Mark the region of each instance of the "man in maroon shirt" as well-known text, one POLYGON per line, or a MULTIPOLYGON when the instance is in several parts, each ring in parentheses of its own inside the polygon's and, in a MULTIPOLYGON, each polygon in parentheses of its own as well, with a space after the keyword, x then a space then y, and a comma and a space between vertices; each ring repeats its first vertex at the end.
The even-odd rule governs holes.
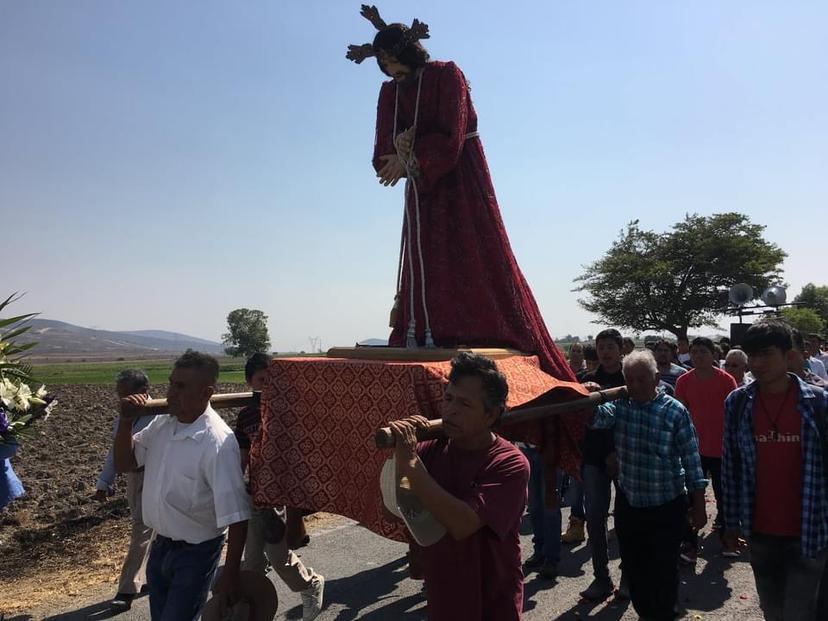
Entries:
POLYGON ((416 443, 416 428, 428 422, 422 417, 413 417, 390 423, 396 437, 396 467, 398 476, 407 479, 411 491, 447 532, 438 542, 423 549, 422 557, 430 621, 511 621, 520 619, 523 600, 523 582, 519 535, 520 520, 526 505, 529 463, 520 451, 491 430, 505 408, 508 385, 493 361, 482 356, 463 353, 453 361, 442 409, 446 439, 416 443))

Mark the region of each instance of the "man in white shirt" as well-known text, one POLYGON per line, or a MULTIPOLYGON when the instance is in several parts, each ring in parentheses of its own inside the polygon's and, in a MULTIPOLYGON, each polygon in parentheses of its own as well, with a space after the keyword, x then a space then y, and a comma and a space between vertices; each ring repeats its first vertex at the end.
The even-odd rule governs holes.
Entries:
POLYGON ((211 356, 189 350, 176 361, 169 382, 167 396, 169 416, 159 416, 143 430, 132 436, 132 419, 141 413, 147 395, 131 395, 121 401, 121 422, 116 435, 114 452, 116 469, 123 473, 143 466, 145 470, 142 504, 144 523, 156 532, 146 569, 150 598, 151 621, 195 621, 204 605, 223 546, 225 531, 229 530, 227 553, 224 568, 214 590, 230 602, 236 599, 239 589, 239 570, 250 510, 241 470, 239 448, 232 431, 209 405, 218 380, 218 362, 211 356))

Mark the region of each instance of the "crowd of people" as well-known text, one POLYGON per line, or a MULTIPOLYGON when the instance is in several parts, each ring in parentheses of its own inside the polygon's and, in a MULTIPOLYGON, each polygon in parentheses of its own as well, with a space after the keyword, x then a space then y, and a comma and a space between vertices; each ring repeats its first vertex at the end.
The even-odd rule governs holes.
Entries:
POLYGON ((572 344, 567 360, 580 381, 593 390, 625 385, 628 396, 597 407, 586 426, 582 447, 583 465, 567 485, 572 517, 566 530, 561 533, 562 471, 551 471, 540 447, 522 444, 523 461, 494 431, 506 398, 502 377, 492 361, 464 355, 453 363, 444 415, 465 422, 448 426, 445 441, 416 444, 415 430, 425 422, 416 418, 395 423, 397 468, 417 497, 447 531, 428 554, 424 566, 429 619, 520 619, 524 584, 514 576, 536 571, 542 579, 555 579, 562 545, 589 540, 594 580, 580 596, 597 602, 613 596, 630 599, 641 619, 661 621, 678 618, 678 565, 696 563, 700 530, 708 523, 705 490, 711 485, 716 506, 713 527, 721 542, 720 554, 727 559, 749 554, 762 611, 767 621, 828 619, 828 580, 823 581, 828 553, 828 427, 822 373, 826 358, 819 335, 804 336, 779 319, 766 319, 751 326, 736 349, 726 339, 660 340, 640 349, 612 328, 598 334, 594 344, 572 344), (617 589, 608 568, 607 525, 614 491, 614 522, 621 555, 621 574, 617 589), (526 502, 533 531, 533 553, 521 563, 517 535, 521 518, 505 502, 521 506, 526 502), (475 584, 463 584, 462 593, 479 593, 472 612, 444 595, 452 576, 471 576, 475 584), (458 392, 463 395, 463 414, 456 414, 458 392))
MULTIPOLYGON (((442 407, 445 439, 418 443, 415 431, 428 423, 421 416, 394 421, 396 478, 440 527, 437 539, 418 551, 428 603, 428 619, 519 619, 522 613, 524 576, 537 571, 541 580, 555 579, 563 545, 589 542, 593 581, 580 595, 589 601, 628 597, 642 619, 661 621, 678 617, 679 565, 696 563, 700 531, 708 522, 705 490, 711 485, 716 506, 712 530, 719 534, 723 558, 749 554, 763 613, 768 621, 827 619, 824 574, 828 552, 828 420, 823 379, 827 359, 819 335, 803 335, 778 319, 767 319, 752 325, 738 348, 703 337, 676 343, 663 339, 638 349, 613 328, 600 332, 592 344, 573 343, 567 361, 589 391, 626 385, 628 396, 598 406, 585 424, 580 473, 551 470, 543 447, 506 441, 496 430, 510 389, 492 359, 465 353, 453 360, 442 407), (618 582, 609 574, 608 517, 613 516, 622 561, 618 582), (521 560, 520 527, 526 507, 533 534, 531 556, 521 560), (560 507, 571 506, 569 524, 563 529, 560 507)), ((104 501, 111 495, 116 473, 125 473, 132 520, 130 540, 112 610, 126 611, 146 581, 152 620, 218 618, 222 609, 244 599, 252 607, 276 606, 272 583, 264 578, 269 565, 290 589, 303 595, 303 620, 316 619, 322 608, 324 577, 305 565, 287 546, 285 508, 252 506, 245 476, 261 418, 258 402, 240 411, 233 431, 209 405, 218 377, 218 363, 208 355, 188 351, 175 362, 167 395, 170 416, 144 416, 149 382, 141 370, 125 369, 115 380, 122 413, 113 426, 113 444, 97 483, 96 500, 104 501), (226 541, 226 558, 220 572, 216 571, 226 541), (211 588, 216 596, 204 609, 211 588)), ((261 391, 271 357, 257 353, 246 362, 245 375, 252 390, 261 391)))

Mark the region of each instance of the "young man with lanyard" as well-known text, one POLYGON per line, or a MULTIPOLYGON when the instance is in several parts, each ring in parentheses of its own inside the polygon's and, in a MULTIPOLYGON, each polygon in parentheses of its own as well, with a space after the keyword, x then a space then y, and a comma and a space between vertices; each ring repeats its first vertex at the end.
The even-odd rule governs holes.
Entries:
POLYGON ((523 579, 519 533, 521 518, 526 505, 529 464, 523 454, 509 442, 492 431, 505 407, 509 386, 493 361, 482 356, 462 353, 452 363, 441 412, 447 438, 417 443, 416 428, 429 422, 420 416, 391 422, 396 439, 395 461, 398 478, 406 477, 412 493, 446 532, 435 544, 421 548, 430 621, 515 621, 521 618, 523 599, 523 579))
POLYGON ((145 428, 132 436, 133 419, 143 414, 147 395, 131 395, 121 400, 121 415, 114 445, 114 459, 117 472, 128 472, 145 467, 142 507, 145 524, 156 532, 147 563, 151 621, 195 621, 204 605, 222 550, 225 534, 229 530, 227 552, 223 571, 214 588, 215 593, 232 605, 239 597, 239 573, 251 504, 242 477, 239 448, 231 430, 210 405, 210 399, 216 390, 219 368, 216 359, 209 355, 189 350, 175 361, 167 392, 168 416, 158 416, 145 428))
POLYGON ((753 324, 744 335, 742 347, 748 355, 751 369, 756 381, 731 393, 726 403, 722 467, 725 538, 735 545, 742 532, 749 537, 752 567, 762 610, 767 621, 814 621, 818 589, 828 554, 828 485, 826 474, 826 425, 825 392, 788 372, 790 358, 797 355, 793 350, 791 328, 781 320, 771 319, 753 324))

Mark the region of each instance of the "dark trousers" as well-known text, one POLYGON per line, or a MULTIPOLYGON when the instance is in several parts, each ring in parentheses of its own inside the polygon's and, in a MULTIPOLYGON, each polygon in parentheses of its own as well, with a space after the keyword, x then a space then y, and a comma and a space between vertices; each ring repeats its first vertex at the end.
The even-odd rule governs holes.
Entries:
POLYGON ((703 473, 709 476, 713 488, 714 496, 716 502, 717 514, 714 522, 718 525, 721 522, 720 515, 722 504, 721 468, 722 458, 701 456, 701 465, 703 473))
POLYGON ((612 480, 606 473, 605 468, 589 464, 584 464, 583 471, 584 501, 585 505, 587 529, 592 556, 593 573, 596 579, 609 580, 609 568, 607 523, 611 499, 612 480))
POLYGON ((766 621, 816 621, 817 598, 826 561, 826 553, 821 554, 817 559, 805 559, 801 553, 801 543, 799 538, 773 536, 753 533, 750 540, 751 563, 762 610, 766 621))
POLYGON ((622 492, 618 491, 616 496, 615 523, 625 575, 629 583, 632 603, 639 617, 654 621, 670 621, 675 618, 675 608, 678 596, 678 567, 679 547, 686 523, 687 499, 684 494, 666 504, 654 507, 638 508, 630 506, 622 492))
MULTIPOLYGON (((713 489, 716 506, 716 517, 714 521, 714 527, 719 527, 722 521, 720 512, 722 507, 721 468, 721 458, 709 457, 701 456, 701 465, 703 473, 709 476, 713 489)), ((691 545, 695 548, 698 548, 698 532, 690 525, 688 521, 682 541, 691 545)))
POLYGON ((175 541, 159 535, 152 544, 146 570, 149 593, 151 621, 196 621, 206 601, 211 583, 218 563, 224 540, 223 536, 197 544, 175 541))

